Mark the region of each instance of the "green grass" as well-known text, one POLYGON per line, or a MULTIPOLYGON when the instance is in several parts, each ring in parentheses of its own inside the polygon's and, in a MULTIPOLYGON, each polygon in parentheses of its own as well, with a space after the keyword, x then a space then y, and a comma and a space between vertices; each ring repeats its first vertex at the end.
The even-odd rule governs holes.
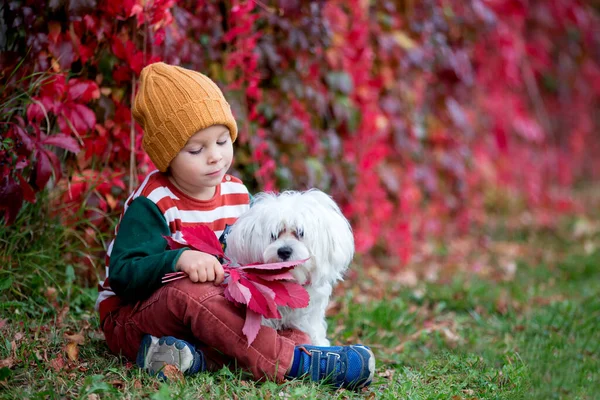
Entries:
MULTIPOLYGON (((572 223, 561 224, 560 231, 528 231, 496 234, 494 240, 510 240, 535 250, 518 256, 516 277, 508 281, 486 279, 458 272, 448 283, 421 283, 410 289, 391 284, 377 288, 377 295, 346 282, 330 320, 330 333, 336 343, 362 342, 372 346, 377 357, 377 377, 370 389, 356 393, 303 382, 289 382, 283 385, 253 382, 243 373, 225 368, 216 373, 203 373, 185 380, 165 383, 146 375, 130 364, 109 353, 98 328, 98 320, 93 310, 96 288, 82 288, 78 283, 79 269, 65 261, 64 254, 69 251, 70 231, 47 221, 37 206, 28 206, 14 227, 0 229, 0 320, 6 320, 0 330, 0 360, 12 359, 11 366, 0 368, 0 398, 78 398, 86 399, 109 398, 315 398, 450 399, 594 399, 600 396, 600 232, 593 232, 583 239, 572 235, 572 223), (67 335, 78 334, 85 338, 75 362, 66 357, 67 335), (55 298, 47 292, 48 286, 57 289, 55 298)), ((362 278, 361 288, 369 285, 367 278, 362 278)))

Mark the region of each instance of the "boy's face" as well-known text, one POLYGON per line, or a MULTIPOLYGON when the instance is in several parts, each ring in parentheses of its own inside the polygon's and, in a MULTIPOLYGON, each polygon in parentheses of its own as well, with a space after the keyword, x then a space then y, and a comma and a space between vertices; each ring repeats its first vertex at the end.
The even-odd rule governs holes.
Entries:
POLYGON ((215 125, 199 131, 189 139, 185 146, 172 161, 170 165, 170 172, 171 178, 179 188, 192 197, 202 200, 208 200, 214 195, 216 186, 220 183, 231 165, 233 157, 233 148, 229 130, 223 125, 215 125))

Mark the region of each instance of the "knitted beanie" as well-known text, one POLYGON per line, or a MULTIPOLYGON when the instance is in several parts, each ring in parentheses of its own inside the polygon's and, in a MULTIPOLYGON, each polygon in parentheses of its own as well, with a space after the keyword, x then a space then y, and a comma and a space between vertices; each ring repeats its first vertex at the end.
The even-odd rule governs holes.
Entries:
POLYGON ((170 163, 186 144, 189 139, 200 130, 219 124, 225 125, 229 130, 233 142, 237 136, 237 125, 229 105, 217 85, 208 77, 198 72, 160 62, 145 67, 141 72, 139 89, 134 101, 133 116, 144 130, 143 147, 154 164, 160 171, 165 172, 170 163))

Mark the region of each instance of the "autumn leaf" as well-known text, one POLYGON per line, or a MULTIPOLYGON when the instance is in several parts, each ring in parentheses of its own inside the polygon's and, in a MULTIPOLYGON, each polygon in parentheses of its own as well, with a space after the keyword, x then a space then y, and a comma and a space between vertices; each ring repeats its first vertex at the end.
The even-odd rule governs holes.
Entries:
POLYGON ((165 365, 163 369, 161 370, 162 372, 168 380, 172 382, 177 381, 183 381, 184 377, 183 378, 183 374, 175 365, 171 365, 167 364, 169 365, 165 365))
POLYGON ((41 144, 54 146, 62 148, 71 152, 76 153, 80 151, 80 147, 77 141, 72 137, 65 134, 53 134, 55 135, 45 137, 41 143, 41 144))
POLYGON ((66 352, 69 359, 69 360, 74 361, 74 362, 78 360, 79 351, 77 343, 73 342, 69 342, 65 347, 65 352, 66 352))
POLYGON ((72 335, 64 333, 64 338, 71 342, 73 342, 79 345, 83 345, 85 342, 85 337, 80 333, 74 334, 72 335))
POLYGON ((50 367, 56 372, 58 372, 64 368, 65 364, 64 359, 63 357, 59 355, 59 356, 55 358, 50 361, 50 367))

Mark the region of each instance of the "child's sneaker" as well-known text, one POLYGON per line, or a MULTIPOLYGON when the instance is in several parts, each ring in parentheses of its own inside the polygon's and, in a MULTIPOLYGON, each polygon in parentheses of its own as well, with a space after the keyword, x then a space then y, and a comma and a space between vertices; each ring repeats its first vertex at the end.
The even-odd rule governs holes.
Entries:
POLYGON ((196 350, 194 346, 187 342, 170 336, 166 336, 159 338, 149 335, 145 335, 142 340, 137 356, 136 361, 137 365, 144 370, 152 375, 156 374, 160 377, 165 378, 162 369, 167 365, 174 365, 186 376, 192 375, 205 370, 206 366, 204 357, 202 353, 196 350))
POLYGON ((375 358, 370 348, 362 345, 339 346, 325 347, 304 345, 296 347, 292 366, 288 376, 292 378, 296 377, 309 376, 312 381, 323 381, 338 387, 356 389, 368 386, 373 379, 375 368, 375 358))

